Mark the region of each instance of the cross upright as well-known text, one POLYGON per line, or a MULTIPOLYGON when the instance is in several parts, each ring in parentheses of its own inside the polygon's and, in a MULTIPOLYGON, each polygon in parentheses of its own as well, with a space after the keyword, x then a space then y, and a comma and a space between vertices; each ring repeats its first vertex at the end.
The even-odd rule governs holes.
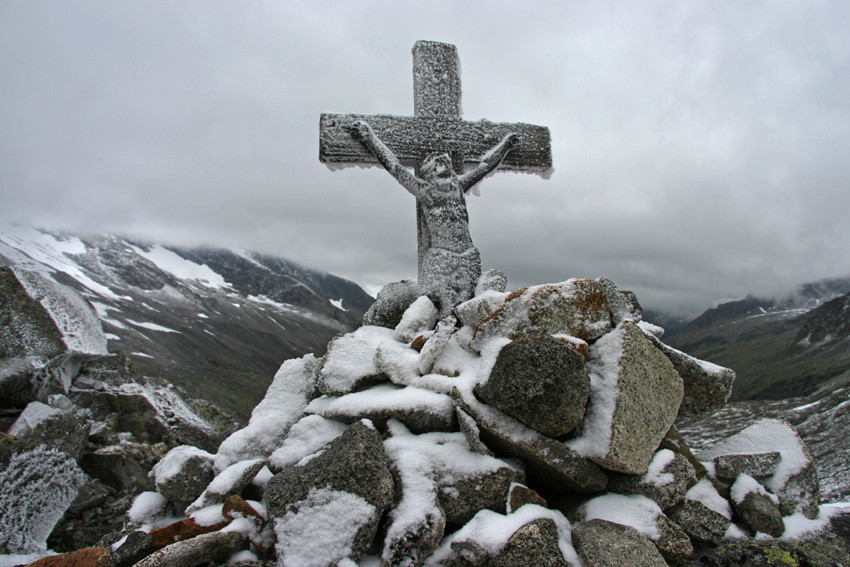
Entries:
MULTIPOLYGON (((549 128, 520 123, 496 123, 485 120, 471 122, 461 119, 461 95, 458 54, 455 45, 420 40, 413 47, 414 116, 339 114, 322 114, 320 120, 320 161, 330 165, 382 165, 417 198, 418 254, 419 282, 439 304, 442 299, 441 314, 448 312, 459 302, 471 297, 470 280, 480 276, 480 261, 468 235, 465 192, 493 169, 533 172, 546 172, 552 165, 549 128), (431 196, 445 191, 424 188, 424 164, 437 153, 449 156, 453 180, 460 189, 458 198, 436 204, 431 196), (458 254, 465 253, 466 244, 451 242, 447 245, 439 240, 450 227, 445 213, 453 209, 452 220, 467 234, 452 238, 468 241, 468 246, 474 253, 476 266, 468 267, 469 261, 433 260, 445 250, 458 254), (448 292, 430 293, 430 288, 464 288, 448 292), (415 167, 415 173, 407 172, 406 167, 415 167), (442 218, 435 221, 435 209, 442 218)), ((438 175, 431 171, 435 166, 431 164, 428 175, 438 175)))

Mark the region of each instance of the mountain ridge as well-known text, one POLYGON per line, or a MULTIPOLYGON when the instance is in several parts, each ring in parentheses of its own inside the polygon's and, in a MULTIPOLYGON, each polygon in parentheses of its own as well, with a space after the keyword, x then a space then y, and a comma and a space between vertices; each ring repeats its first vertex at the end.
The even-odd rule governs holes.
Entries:
POLYGON ((212 248, 183 248, 123 238, 115 235, 78 235, 17 227, 0 230, 0 263, 40 274, 77 291, 96 309, 111 351, 123 351, 142 373, 170 380, 197 398, 212 399, 244 420, 263 395, 275 371, 284 360, 310 353, 321 355, 332 337, 357 327, 373 299, 355 283, 269 255, 212 248))

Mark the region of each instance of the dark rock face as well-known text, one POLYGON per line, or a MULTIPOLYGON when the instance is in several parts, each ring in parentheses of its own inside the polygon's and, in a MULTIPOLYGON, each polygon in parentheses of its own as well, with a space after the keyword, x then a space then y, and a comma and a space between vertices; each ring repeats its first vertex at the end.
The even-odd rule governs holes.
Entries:
POLYGON ((653 544, 632 527, 614 523, 603 520, 596 519, 581 523, 572 532, 572 539, 573 545, 587 567, 666 567, 667 563, 653 544))
POLYGON ((552 437, 559 437, 572 431, 583 418, 590 391, 590 382, 584 357, 567 345, 549 335, 528 335, 517 339, 502 348, 487 382, 475 389, 476 395, 491 406, 496 407, 543 434, 552 437))

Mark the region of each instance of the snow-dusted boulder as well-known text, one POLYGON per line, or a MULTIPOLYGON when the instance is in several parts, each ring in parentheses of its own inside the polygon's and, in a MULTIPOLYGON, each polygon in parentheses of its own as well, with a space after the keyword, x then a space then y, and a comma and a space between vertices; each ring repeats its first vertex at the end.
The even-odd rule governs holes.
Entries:
POLYGON ((708 506, 702 501, 686 498, 670 512, 670 519, 682 528, 693 539, 701 542, 718 544, 725 535, 731 524, 730 518, 708 506))
POLYGON ((774 474, 782 461, 782 455, 776 451, 769 451, 764 453, 719 455, 713 459, 717 478, 727 482, 734 482, 739 475, 745 474, 754 478, 761 478, 768 477, 774 474))
POLYGON ((152 469, 150 475, 156 486, 158 492, 170 501, 175 502, 189 503, 199 497, 215 476, 214 469, 214 456, 207 452, 191 446, 183 445, 171 449, 152 469))
POLYGON ((379 345, 384 342, 396 340, 393 330, 375 326, 364 326, 351 333, 336 337, 329 343, 327 353, 319 363, 317 388, 320 393, 331 396, 340 396, 383 382, 386 378, 376 364, 376 355, 379 345))
POLYGON ((529 565, 552 567, 562 567, 568 565, 567 561, 574 565, 578 564, 578 558, 569 543, 570 524, 561 513, 534 505, 526 505, 515 512, 505 515, 486 510, 480 512, 462 528, 450 536, 426 562, 426 567, 475 565, 492 565, 508 567, 517 567, 529 565))
POLYGON ((340 562, 347 558, 356 562, 374 538, 380 519, 393 500, 393 481, 389 462, 380 436, 370 423, 362 421, 349 427, 346 432, 329 444, 325 450, 310 459, 284 469, 273 477, 267 484, 264 497, 267 513, 276 533, 278 561, 280 565, 328 565, 340 562))
POLYGON ((486 403, 507 413, 528 426, 550 437, 560 437, 572 431, 583 419, 590 391, 590 383, 584 357, 571 347, 556 339, 546 335, 526 335, 518 338, 501 349, 487 380, 478 384, 475 389, 476 396, 486 403))
POLYGON ((377 326, 395 329, 400 322, 404 313, 411 304, 423 294, 423 290, 416 284, 407 280, 389 283, 378 292, 376 300, 363 316, 363 326, 377 326))
POLYGON ((561 333, 577 337, 586 341, 597 339, 611 329, 611 318, 608 306, 607 296, 602 288, 592 280, 573 279, 559 284, 549 284, 527 288, 511 293, 497 311, 477 324, 471 344, 472 348, 480 348, 483 343, 494 337, 504 337, 515 338, 523 334, 533 333, 554 334, 561 333))
POLYGON ((304 409, 316 394, 317 361, 313 355, 309 354, 301 358, 285 361, 277 372, 264 398, 254 409, 247 426, 231 435, 221 443, 216 458, 216 469, 221 471, 238 461, 257 458, 267 458, 281 443, 292 425, 302 417, 304 409))
POLYGON ((745 474, 739 476, 730 489, 730 500, 737 515, 755 532, 762 532, 774 537, 780 537, 785 529, 777 499, 773 497, 753 478, 745 474))
POLYGON ((682 379, 684 387, 684 397, 680 411, 680 415, 694 417, 710 415, 725 405, 731 394, 736 375, 733 370, 690 356, 661 342, 651 333, 645 331, 647 336, 657 348, 667 356, 682 379))
POLYGON ((654 545, 636 529, 630 526, 599 519, 594 519, 580 524, 572 530, 572 542, 579 556, 587 567, 666 567, 667 563, 654 545))
POLYGON ((444 351, 456 329, 455 328, 457 321, 455 317, 450 315, 440 320, 433 334, 427 340, 421 349, 416 368, 422 374, 428 374, 433 370, 435 361, 444 351))
POLYGON ((663 509, 671 508, 682 500, 688 488, 694 483, 695 471, 690 462, 682 455, 669 449, 661 449, 654 454, 646 473, 642 475, 628 475, 620 473, 610 473, 609 478, 608 490, 622 494, 633 494, 646 496, 654 501, 663 509))
POLYGON ((756 454, 763 452, 766 446, 780 453, 781 461, 774 473, 761 482, 768 491, 779 498, 779 506, 784 517, 801 511, 809 519, 818 516, 819 481, 814 461, 805 444, 792 425, 783 420, 763 419, 696 455, 703 461, 710 461, 722 455, 756 454))
POLYGON ((243 491, 253 480, 264 466, 268 465, 268 461, 264 459, 254 459, 234 463, 218 474, 207 486, 196 500, 186 509, 186 513, 191 513, 211 505, 223 503, 229 496, 240 495, 243 491))
POLYGON ((652 457, 665 435, 675 421, 683 396, 682 381, 669 361, 650 341, 635 323, 626 320, 615 330, 607 334, 590 347, 588 364, 592 388, 588 413, 580 436, 568 442, 569 446, 606 469, 631 474, 642 474, 646 472, 652 457))
POLYGON ((625 320, 629 320, 637 323, 642 320, 643 312, 642 308, 633 292, 618 289, 614 282, 605 277, 599 277, 594 280, 598 286, 602 288, 606 294, 608 299, 608 305, 611 316, 613 326, 617 326, 625 320))

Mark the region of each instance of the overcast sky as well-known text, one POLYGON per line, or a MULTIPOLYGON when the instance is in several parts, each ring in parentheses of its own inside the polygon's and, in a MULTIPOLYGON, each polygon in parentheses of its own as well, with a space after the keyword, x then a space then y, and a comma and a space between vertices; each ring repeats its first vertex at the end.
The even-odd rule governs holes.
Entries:
POLYGON ((471 232, 485 265, 506 271, 512 287, 603 275, 636 293, 645 307, 694 316, 722 298, 782 291, 802 282, 850 274, 850 1, 834 1, 500 2, 304 1, 77 1, 3 0, 0 4, 0 220, 50 228, 119 233, 168 243, 236 247, 278 255, 354 280, 372 292, 389 281, 416 277, 415 200, 383 170, 351 168, 333 172, 318 162, 318 126, 320 112, 413 114, 411 47, 419 38, 457 44, 462 66, 464 119, 548 125, 552 134, 554 173, 547 181, 535 175, 499 173, 481 182, 481 196, 468 199, 471 232))

